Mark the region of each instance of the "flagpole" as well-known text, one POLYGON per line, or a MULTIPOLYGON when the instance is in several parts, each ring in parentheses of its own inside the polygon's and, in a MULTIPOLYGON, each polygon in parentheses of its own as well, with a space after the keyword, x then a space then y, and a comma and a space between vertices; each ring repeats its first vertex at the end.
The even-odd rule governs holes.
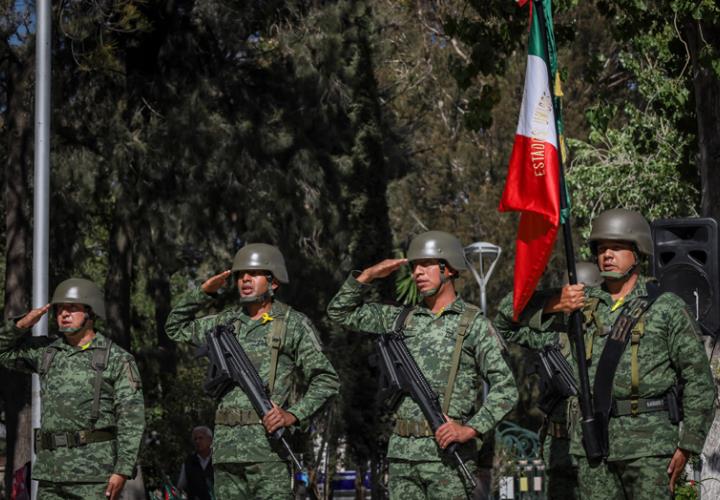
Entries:
MULTIPOLYGON (((569 325, 569 336, 575 347, 575 356, 578 368, 579 382, 579 396, 582 418, 583 444, 590 466, 598 466, 604 455, 601 444, 597 424, 595 419, 587 365, 586 352, 581 311, 577 310, 571 313, 569 325)), ((570 285, 577 284, 576 262, 568 210, 568 199, 564 177, 564 160, 561 148, 559 125, 559 111, 556 107, 556 97, 553 89, 554 81, 551 65, 548 63, 548 87, 552 97, 551 101, 555 118, 556 138, 556 145, 559 161, 560 204, 565 254, 570 285)), ((544 42, 544 47, 548 56, 547 60, 550 62, 550 49, 543 0, 533 0, 538 17, 544 42)))
MULTIPOLYGON (((51 91, 51 19, 52 9, 51 0, 37 0, 36 8, 35 121, 34 154, 33 253, 32 308, 43 307, 48 301, 49 221, 49 186, 51 91)), ((32 422, 31 445, 31 470, 34 470, 36 455, 35 431, 40 430, 41 411, 40 382, 37 374, 32 374, 31 418, 32 422)), ((33 336, 47 336, 48 317, 44 316, 33 327, 33 336)), ((29 497, 34 500, 38 497, 38 481, 32 479, 29 497)))

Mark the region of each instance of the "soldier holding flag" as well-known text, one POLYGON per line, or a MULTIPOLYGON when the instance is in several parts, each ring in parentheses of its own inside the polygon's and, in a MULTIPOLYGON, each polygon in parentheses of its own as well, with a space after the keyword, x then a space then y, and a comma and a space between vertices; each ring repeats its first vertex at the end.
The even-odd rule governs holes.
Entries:
POLYGON ((525 318, 538 318, 539 341, 550 341, 558 334, 552 326, 557 314, 583 311, 588 361, 596 420, 603 449, 603 463, 595 468, 585 457, 578 421, 580 417, 576 401, 570 404, 571 453, 578 459, 581 498, 663 498, 675 489, 675 484, 690 456, 700 454, 712 419, 715 390, 699 327, 689 313, 683 300, 671 292, 662 293, 654 280, 641 272, 645 259, 652 256, 653 249, 649 224, 639 213, 621 209, 604 211, 593 221, 589 244, 603 276, 603 286, 566 285, 559 294, 548 298, 542 305, 531 305, 522 313, 525 318))

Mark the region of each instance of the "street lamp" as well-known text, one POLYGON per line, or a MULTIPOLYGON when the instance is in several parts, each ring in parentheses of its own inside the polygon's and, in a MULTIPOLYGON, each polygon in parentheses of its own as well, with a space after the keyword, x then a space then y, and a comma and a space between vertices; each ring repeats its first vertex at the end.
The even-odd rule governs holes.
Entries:
POLYGON ((478 284, 480 289, 480 303, 483 314, 487 317, 487 304, 486 287, 502 252, 501 247, 487 242, 476 242, 464 247, 465 257, 470 270, 478 284))

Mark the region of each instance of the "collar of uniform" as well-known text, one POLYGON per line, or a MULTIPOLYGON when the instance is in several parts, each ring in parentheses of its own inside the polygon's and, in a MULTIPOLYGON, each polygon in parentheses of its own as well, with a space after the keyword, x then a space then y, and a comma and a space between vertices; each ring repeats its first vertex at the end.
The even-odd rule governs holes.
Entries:
POLYGON ((76 346, 70 345, 62 334, 53 342, 54 346, 62 350, 75 351, 79 352, 90 351, 99 348, 107 346, 108 342, 108 338, 99 332, 95 331, 95 337, 91 341, 90 345, 85 349, 81 349, 80 346, 76 346))
POLYGON ((428 315, 434 317, 439 317, 449 312, 454 313, 461 314, 466 308, 466 304, 458 295, 455 300, 441 311, 440 314, 435 314, 426 306, 424 302, 421 302, 416 309, 415 314, 421 314, 428 315))
MULTIPOLYGON (((270 310, 268 314, 273 320, 282 314, 284 309, 282 304, 281 306, 278 300, 273 300, 270 310)), ((247 313, 244 307, 240 307, 237 316, 238 320, 245 324, 255 322, 262 323, 261 318, 257 320, 253 320, 247 313)), ((269 321, 264 324, 272 323, 272 321, 269 321)))
MULTIPOLYGON (((623 298, 625 304, 626 303, 633 298, 647 296, 647 283, 657 281, 653 278, 642 275, 639 275, 636 283, 632 290, 623 298)), ((596 297, 598 298, 609 306, 611 306, 617 302, 613 300, 610 294, 607 290, 604 284, 598 287, 594 287, 586 288, 586 295, 589 297, 596 297)))

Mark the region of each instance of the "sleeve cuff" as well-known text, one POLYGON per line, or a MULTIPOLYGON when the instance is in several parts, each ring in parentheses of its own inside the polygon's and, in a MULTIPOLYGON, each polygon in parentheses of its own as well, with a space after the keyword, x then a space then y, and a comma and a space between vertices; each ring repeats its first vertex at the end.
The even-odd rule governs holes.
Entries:
POLYGON ((124 476, 129 479, 133 477, 134 473, 135 465, 133 464, 122 463, 118 462, 113 470, 113 474, 118 474, 124 476))
POLYGON ((479 438, 487 432, 492 428, 492 425, 489 425, 486 418, 482 417, 483 409, 481 408, 479 412, 464 424, 473 428, 477 433, 479 438))
POLYGON ((296 406, 289 408, 285 410, 295 416, 297 420, 296 426, 302 426, 304 422, 308 416, 305 409, 300 405, 296 405, 296 406))
POLYGON ((201 303, 206 303, 213 300, 217 298, 217 293, 212 294, 208 294, 204 292, 200 286, 199 286, 193 290, 189 292, 189 296, 195 301, 201 303))
POLYGON ((694 454, 698 455, 702 453, 703 448, 705 440, 705 437, 694 433, 683 431, 678 444, 678 448, 689 451, 694 454))
POLYGON ((359 270, 352 270, 346 281, 347 285, 355 289, 361 290, 365 290, 371 288, 373 284, 366 283, 362 283, 357 280, 357 277, 363 272, 359 270))

